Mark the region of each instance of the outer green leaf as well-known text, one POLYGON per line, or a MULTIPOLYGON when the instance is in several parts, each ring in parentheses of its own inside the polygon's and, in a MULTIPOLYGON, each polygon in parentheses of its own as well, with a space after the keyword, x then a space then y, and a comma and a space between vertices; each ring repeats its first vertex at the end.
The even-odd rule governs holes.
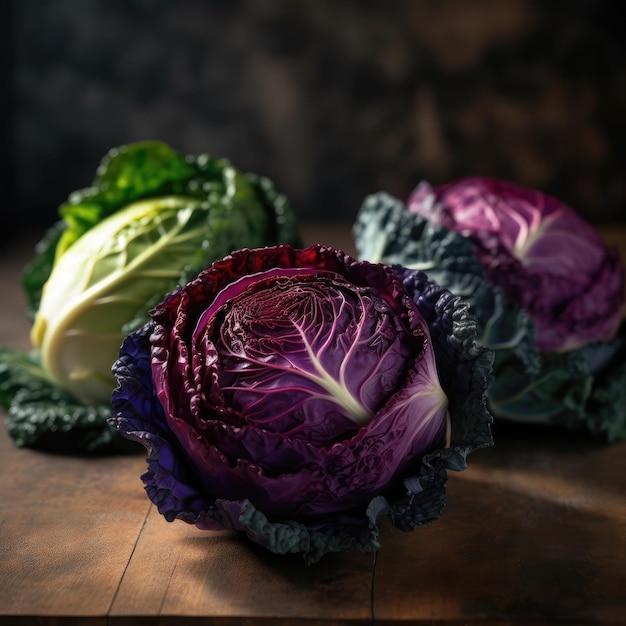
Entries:
POLYGON ((50 384, 50 379, 41 367, 38 352, 26 352, 19 350, 0 347, 0 406, 7 409, 17 391, 24 387, 30 387, 38 389, 50 384))
POLYGON ((513 359, 503 359, 499 362, 497 356, 494 368, 494 381, 489 391, 488 397, 490 407, 496 416, 522 422, 537 423, 550 423, 571 426, 579 425, 585 418, 593 381, 584 355, 580 350, 563 353, 552 353, 543 355, 540 372, 532 373, 524 369, 520 361, 513 359))
POLYGON ((105 423, 111 412, 109 404, 84 405, 53 383, 42 368, 37 353, 0 348, 0 405, 7 410, 6 428, 17 446, 33 446, 74 453, 81 452, 97 453, 131 451, 129 444, 105 423))

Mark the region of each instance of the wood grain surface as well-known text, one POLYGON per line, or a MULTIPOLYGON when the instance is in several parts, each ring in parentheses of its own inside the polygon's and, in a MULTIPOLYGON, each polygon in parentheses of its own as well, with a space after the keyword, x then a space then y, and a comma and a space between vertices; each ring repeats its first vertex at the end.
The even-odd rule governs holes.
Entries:
MULTIPOLYGON (((0 428, 0 625, 97 626, 269 625, 444 624, 626 624, 626 442, 609 446, 582 435, 549 428, 495 423, 496 447, 472 454, 467 471, 450 475, 448 490, 449 500, 440 521, 406 534, 384 521, 381 525, 381 550, 376 554, 350 553, 330 556, 307 568, 299 557, 277 557, 229 532, 207 533, 181 522, 167 523, 148 501, 139 478, 145 467, 142 449, 136 456, 85 458, 50 454, 14 447, 4 428, 0 428)), ((28 324, 23 317, 24 304, 19 285, 19 270, 31 252, 21 243, 0 260, 0 288, 4 297, 0 310, 0 345, 27 346, 28 324)), ((306 229, 307 240, 350 247, 349 229, 319 226, 306 229)), ((626 232, 610 229, 604 235, 626 253, 626 232)))

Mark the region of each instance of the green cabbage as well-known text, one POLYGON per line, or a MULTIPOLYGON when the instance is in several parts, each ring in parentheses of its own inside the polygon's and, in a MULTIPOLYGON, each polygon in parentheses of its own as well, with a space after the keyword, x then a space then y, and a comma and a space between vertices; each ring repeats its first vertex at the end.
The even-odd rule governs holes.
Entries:
POLYGON ((34 351, 28 355, 14 350, 0 349, 0 403, 7 408, 9 430, 17 445, 67 446, 96 450, 113 443, 113 432, 106 424, 110 395, 116 383, 111 371, 124 335, 147 322, 149 310, 169 292, 188 281, 216 259, 244 246, 252 248, 280 243, 301 244, 294 215, 284 195, 278 194, 269 180, 237 171, 226 159, 215 159, 205 155, 185 157, 162 142, 143 142, 112 149, 100 164, 91 187, 73 193, 60 208, 61 220, 51 228, 37 248, 35 257, 24 273, 23 283, 33 323, 31 337, 34 351))

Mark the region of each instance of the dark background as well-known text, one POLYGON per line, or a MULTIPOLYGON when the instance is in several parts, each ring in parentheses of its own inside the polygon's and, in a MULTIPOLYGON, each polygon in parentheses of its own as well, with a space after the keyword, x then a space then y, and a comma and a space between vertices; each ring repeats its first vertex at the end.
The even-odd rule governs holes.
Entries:
POLYGON ((238 168, 268 175, 288 194, 302 221, 329 220, 352 221, 364 195, 382 189, 404 198, 422 178, 436 184, 467 175, 497 176, 559 196, 592 222, 626 221, 626 51, 620 1, 587 0, 21 0, 5 6, 0 35, 5 96, 2 101, 2 172, 5 204, 1 212, 3 238, 27 229, 42 230, 56 219, 57 208, 72 190, 89 185, 101 157, 113 146, 141 139, 162 139, 181 151, 227 156, 238 168))

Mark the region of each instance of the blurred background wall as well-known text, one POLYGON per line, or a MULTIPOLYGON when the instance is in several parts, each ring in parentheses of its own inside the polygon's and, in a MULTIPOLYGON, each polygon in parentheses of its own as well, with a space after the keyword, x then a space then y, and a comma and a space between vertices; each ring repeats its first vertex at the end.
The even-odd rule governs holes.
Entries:
POLYGON ((593 222, 626 221, 626 52, 620 0, 20 0, 6 6, 2 28, 3 118, 2 172, 6 203, 1 212, 2 235, 25 229, 42 229, 56 219, 57 208, 72 190, 89 185, 101 156, 112 146, 143 139, 162 139, 181 151, 226 156, 241 169, 268 175, 289 195, 302 220, 352 220, 365 194, 383 189, 404 199, 421 178, 436 184, 468 175, 497 176, 559 196, 593 222))

